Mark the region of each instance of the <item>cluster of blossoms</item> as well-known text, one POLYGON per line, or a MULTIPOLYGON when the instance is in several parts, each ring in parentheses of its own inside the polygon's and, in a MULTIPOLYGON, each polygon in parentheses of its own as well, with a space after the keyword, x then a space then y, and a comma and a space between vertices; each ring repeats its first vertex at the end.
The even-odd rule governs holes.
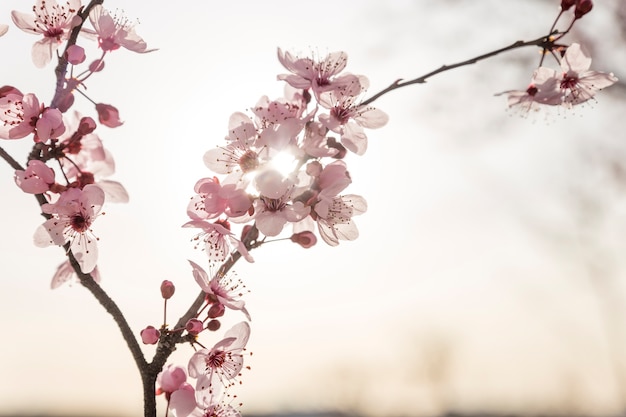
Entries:
MULTIPOLYGON (((86 61, 85 49, 77 44, 67 45, 61 59, 71 66, 70 75, 63 79, 50 105, 46 106, 34 93, 25 93, 10 85, 0 86, 0 138, 10 140, 32 137, 35 144, 26 168, 15 172, 15 182, 26 193, 43 195, 47 202, 41 207, 48 220, 35 231, 35 244, 39 246, 66 245, 78 262, 83 273, 92 273, 94 279, 99 280, 97 238, 92 229, 92 225, 101 212, 104 202, 127 202, 128 194, 120 183, 106 179, 116 171, 113 158, 95 132, 98 123, 92 118, 70 110, 74 103, 74 94, 78 92, 94 104, 99 124, 112 128, 122 125, 117 109, 113 105, 95 102, 85 95, 83 88, 87 79, 104 68, 104 59, 107 53, 123 47, 136 52, 148 52, 145 42, 137 35, 132 24, 126 19, 113 16, 99 4, 90 10, 88 19, 93 29, 81 27, 80 32, 85 38, 96 39, 101 55, 79 73, 79 66, 86 61)), ((41 37, 32 47, 32 60, 36 67, 44 67, 50 63, 54 54, 67 42, 73 29, 84 22, 78 14, 83 7, 80 0, 67 0, 59 3, 55 0, 37 0, 30 14, 14 10, 11 16, 14 23, 21 30, 41 37)), ((53 288, 72 278, 73 271, 68 260, 58 268, 51 283, 53 288)), ((4 34, 9 27, 1 26, 0 34, 4 34)))
MULTIPOLYGON (((343 72, 347 62, 346 52, 332 52, 321 59, 301 58, 278 49, 278 59, 290 73, 277 76, 287 83, 285 97, 272 100, 262 96, 248 115, 240 111, 231 116, 225 144, 205 152, 204 163, 217 175, 197 180, 187 211, 190 220, 182 226, 200 230, 193 239, 207 254, 208 272, 195 262, 189 260, 194 278, 205 294, 205 307, 181 329, 146 327, 141 334, 144 343, 157 344, 164 334, 185 330, 190 343, 196 344, 199 333, 220 328, 219 319, 227 309, 242 311, 248 321, 250 316, 241 297, 246 289, 241 282, 218 267, 238 255, 253 263, 248 250, 282 234, 287 229, 290 240, 308 249, 317 242, 316 230, 325 242, 334 247, 341 240, 354 240, 359 234, 352 217, 366 212, 366 202, 361 196, 342 193, 352 182, 344 158, 349 150, 361 156, 367 148, 365 129, 381 127, 387 122, 388 116, 378 109, 360 104, 360 98, 368 86, 367 77, 343 72), (240 224, 241 234, 234 234, 230 224, 240 224)), ((194 353, 186 368, 170 365, 159 375, 160 387, 156 394, 165 393, 169 408, 177 415, 234 416, 239 412, 224 399, 233 398, 228 392, 243 368, 243 352, 251 330, 245 320, 227 331, 224 338, 209 349, 203 347, 194 353), (196 380, 195 384, 187 383, 188 377, 196 380)), ((163 293, 165 300, 171 295, 163 293)))
POLYGON ((532 110, 537 110, 542 106, 563 106, 567 108, 584 103, 592 99, 598 91, 615 83, 618 79, 611 73, 590 70, 591 62, 589 55, 581 45, 574 43, 568 46, 555 43, 570 30, 577 21, 592 10, 593 4, 591 0, 561 0, 561 10, 554 23, 552 29, 554 29, 561 18, 569 15, 565 12, 570 11, 569 16, 571 20, 566 31, 562 32, 556 32, 549 40, 552 48, 543 52, 550 52, 561 67, 557 70, 540 65, 534 72, 528 87, 524 90, 516 90, 506 91, 509 107, 516 107, 527 113, 532 110))
POLYGON ((361 196, 342 193, 352 181, 344 159, 348 151, 361 155, 368 149, 365 128, 379 128, 388 121, 387 114, 373 107, 361 105, 360 100, 368 85, 367 77, 343 72, 347 62, 346 52, 333 52, 320 59, 302 58, 278 49, 278 59, 290 73, 277 76, 287 83, 284 97, 270 99, 266 96, 261 97, 248 115, 239 111, 231 116, 225 144, 205 152, 204 162, 217 176, 202 178, 195 185, 196 194, 189 203, 187 213, 191 220, 184 226, 201 229, 194 239, 203 244, 210 263, 223 262, 234 250, 252 262, 243 241, 250 241, 250 234, 254 234, 254 241, 279 236, 287 227, 293 241, 307 248, 316 243, 315 229, 327 244, 334 246, 341 240, 354 240, 359 234, 352 217, 364 213, 368 205, 361 196), (236 237, 231 228, 232 223, 243 225, 241 238, 236 237))

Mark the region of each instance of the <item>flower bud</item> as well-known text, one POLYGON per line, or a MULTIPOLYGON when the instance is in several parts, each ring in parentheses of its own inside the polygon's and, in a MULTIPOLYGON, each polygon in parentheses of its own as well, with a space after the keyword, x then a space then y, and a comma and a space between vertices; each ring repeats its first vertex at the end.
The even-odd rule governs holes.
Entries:
POLYGON ((86 57, 85 52, 83 48, 77 45, 72 45, 67 48, 65 55, 69 63, 73 65, 78 65, 85 61, 86 57))
POLYGON ((186 323, 185 328, 188 333, 195 336, 199 334, 204 328, 203 322, 197 319, 193 318, 186 323))
POLYGON ((102 103, 98 103, 96 106, 100 123, 108 127, 113 128, 117 127, 122 125, 123 123, 120 119, 119 115, 119 111, 114 106, 102 103))
POLYGON ((574 12, 575 18, 575 19, 579 19, 584 15, 591 11, 592 7, 593 9, 593 4, 592 0, 577 0, 576 3, 576 7, 574 12))
POLYGON ((566 10, 570 9, 576 2, 576 0, 562 0, 561 3, 561 9, 565 11, 566 10))
POLYGON ((315 245, 317 241, 317 239, 314 233, 309 231, 303 231, 305 232, 296 233, 291 236, 291 241, 300 245, 304 248, 309 248, 315 245))
POLYGON ((223 304, 219 303, 213 303, 208 312, 208 317, 214 319, 212 318, 217 318, 223 316, 225 312, 225 307, 223 304))
POLYGON ((152 326, 148 326, 140 332, 141 339, 144 344, 155 344, 158 342, 160 335, 160 331, 154 327, 152 326))
POLYGON ((92 72, 98 72, 104 69, 104 61, 102 60, 94 60, 89 66, 89 70, 92 72))
POLYGON ((217 331, 221 326, 221 324, 219 320, 213 319, 214 320, 210 320, 207 324, 207 329, 211 331, 217 331))
POLYGON ((168 280, 164 280, 162 283, 160 288, 162 296, 166 300, 171 298, 174 294, 175 290, 175 286, 172 282, 168 280))

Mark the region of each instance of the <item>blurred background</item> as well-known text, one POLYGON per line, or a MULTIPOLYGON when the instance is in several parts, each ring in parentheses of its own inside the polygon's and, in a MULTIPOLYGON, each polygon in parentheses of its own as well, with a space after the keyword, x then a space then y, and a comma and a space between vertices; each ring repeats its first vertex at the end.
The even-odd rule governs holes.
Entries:
MULTIPOLYGON (((375 417, 481 413, 529 415, 618 415, 626 409, 626 181, 625 90, 623 82, 600 93, 595 101, 571 110, 547 109, 525 116, 506 109, 506 98, 495 93, 525 88, 540 57, 532 48, 510 52, 484 62, 437 75, 426 84, 407 87, 384 96, 374 103, 391 116, 387 127, 369 132, 369 147, 365 156, 346 159, 354 183, 345 191, 365 196, 369 211, 356 219, 361 237, 332 249, 321 243, 307 251, 285 240, 256 250, 254 264, 238 264, 234 270, 252 292, 245 299, 252 316, 249 366, 237 391, 243 415, 348 413, 375 417)), ((399 78, 409 79, 524 39, 535 39, 548 31, 559 10, 558 0, 408 0, 223 2, 143 0, 105 0, 105 7, 139 21, 136 30, 158 52, 142 55, 123 50, 112 52, 104 71, 89 79, 87 93, 93 100, 117 106, 126 124, 116 129, 98 128, 97 132, 117 161, 116 179, 130 191, 130 204, 109 206, 93 227, 99 239, 102 286, 119 305, 136 333, 149 324, 159 327, 162 315, 161 280, 173 280, 178 291, 167 307, 173 323, 198 292, 187 259, 204 263, 204 254, 191 246, 192 231, 181 229, 196 180, 211 174, 201 161, 205 151, 223 143, 231 112, 248 110, 263 95, 279 98, 284 88, 275 75, 285 72, 275 57, 277 47, 307 54, 345 50, 349 56, 347 71, 370 77, 372 95, 399 78)), ((10 167, 0 162, 1 201, 0 232, 0 313, 5 325, 0 341, 0 415, 131 416, 142 415, 141 383, 135 365, 113 321, 80 284, 49 290, 51 276, 64 258, 62 248, 35 248, 31 236, 43 220, 33 197, 22 193, 14 184, 10 167)), ((626 79, 626 8, 623 0, 599 0, 565 40, 584 44, 593 53, 592 69, 614 72, 620 80, 626 79)), ((54 90, 53 65, 37 70, 30 61, 30 46, 38 39, 11 25, 10 10, 30 11, 30 0, 1 0, 0 21, 12 26, 0 42, 5 64, 0 67, 0 85, 11 84, 48 102, 54 90)), ((16 159, 23 163, 32 143, 27 139, 0 143, 16 159)), ((184 366, 193 349, 180 345, 171 362, 184 366)), ((75 108, 95 118, 95 108, 79 96, 75 108)), ((237 312, 227 312, 222 329, 245 318, 237 312)), ((209 346, 222 337, 219 333, 200 339, 209 346)), ((88 60, 97 58, 92 43, 88 60)), ((154 347, 143 349, 151 357, 154 347)))

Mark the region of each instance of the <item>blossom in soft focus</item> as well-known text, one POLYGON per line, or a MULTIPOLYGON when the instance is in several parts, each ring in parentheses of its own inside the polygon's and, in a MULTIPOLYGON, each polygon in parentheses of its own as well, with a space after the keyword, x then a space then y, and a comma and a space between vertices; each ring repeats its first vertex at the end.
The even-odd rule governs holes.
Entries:
POLYGON ((353 240, 357 238, 359 234, 352 217, 364 213, 367 209, 367 204, 363 197, 356 195, 335 196, 331 201, 329 205, 324 205, 322 209, 316 209, 318 228, 320 235, 325 242, 331 246, 335 246, 339 244, 339 240, 353 240))
MULTIPOLYGON (((65 260, 62 264, 61 263, 55 272, 50 285, 51 289, 55 289, 67 282, 71 283, 77 280, 77 276, 75 271, 72 266, 69 260, 65 260)), ((96 283, 100 283, 101 279, 97 266, 89 273, 96 283)))
POLYGON ((567 48, 561 62, 561 66, 563 74, 560 82, 560 86, 564 93, 563 104, 569 107, 585 102, 594 97, 596 92, 617 82, 617 78, 612 73, 608 73, 589 70, 592 60, 579 44, 574 43, 567 48))
POLYGON ((61 43, 68 39, 71 31, 82 20, 76 15, 81 6, 81 0, 61 0, 60 4, 55 0, 36 0, 32 13, 24 13, 16 11, 12 11, 11 15, 13 21, 17 27, 27 33, 43 35, 43 38, 35 43, 32 48, 32 56, 33 62, 37 67, 41 68, 48 64, 61 43))
POLYGON ((245 190, 238 188, 237 184, 227 183, 221 184, 217 177, 200 179, 195 185, 194 189, 197 195, 193 197, 188 205, 187 212, 191 219, 212 219, 224 214, 230 217, 239 217, 245 215, 249 209, 252 203, 245 190))
POLYGON ((242 241, 236 238, 234 234, 230 231, 230 225, 228 221, 224 220, 218 220, 214 222, 210 222, 202 220, 191 220, 183 225, 183 227, 190 228, 198 228, 202 230, 192 239, 204 243, 204 249, 210 263, 221 263, 236 250, 249 262, 254 262, 253 258, 249 253, 242 241))
POLYGON ((2 36, 7 33, 9 26, 5 24, 0 24, 0 36, 2 36))
POLYGON ((61 245, 69 243, 69 247, 79 264, 83 273, 91 273, 96 266, 98 256, 97 239, 93 234, 91 227, 99 213, 104 202, 104 192, 97 185, 86 185, 84 189, 70 188, 61 193, 57 202, 53 204, 49 203, 42 205, 42 212, 52 215, 52 218, 43 223, 35 232, 34 241, 37 246, 44 247, 54 244, 61 245))
POLYGON ((168 402, 169 408, 174 411, 176 417, 185 417, 195 410, 197 406, 195 395, 195 391, 192 386, 187 383, 187 375, 186 370, 182 367, 169 364, 157 375, 156 386, 157 386, 156 393, 158 395, 164 394, 168 402))
POLYGON ((257 227, 260 232, 267 236, 278 236, 287 222, 295 223, 305 218, 310 213, 310 208, 299 201, 291 201, 292 194, 294 193, 295 185, 293 181, 282 176, 279 172, 272 170, 268 170, 259 175, 255 179, 255 183, 259 193, 259 198, 255 200, 255 218, 257 227))
POLYGON ((140 336, 144 344, 156 344, 158 341, 160 337, 160 331, 154 327, 152 326, 147 326, 147 327, 140 331, 140 336))
POLYGON ((15 170, 15 182, 24 192, 32 194, 40 194, 48 191, 50 187, 55 181, 55 175, 54 171, 44 163, 38 160, 29 160, 26 170, 15 170))
POLYGON ((189 376, 193 378, 197 378, 196 387, 196 392, 208 390, 210 392, 215 385, 215 380, 218 379, 224 387, 231 386, 239 375, 243 367, 243 352, 250 336, 250 325, 246 322, 242 322, 235 325, 227 331, 223 339, 217 343, 210 349, 201 349, 194 353, 189 362, 188 367, 189 376))
POLYGON ((128 20, 125 16, 112 15, 101 5, 97 5, 92 8, 89 15, 89 20, 96 31, 87 31, 98 36, 98 46, 105 52, 116 50, 122 47, 134 52, 143 53, 154 51, 154 49, 148 50, 146 42, 135 32, 135 23, 128 20))
POLYGON ((102 103, 97 103, 95 107, 98 114, 99 122, 104 125, 108 127, 113 128, 121 126, 123 123, 120 119, 119 112, 117 108, 111 105, 102 103))
POLYGON ((222 274, 218 272, 212 273, 210 277, 204 269, 194 262, 189 260, 190 265, 192 266, 194 279, 205 293, 209 296, 214 305, 219 305, 227 307, 234 310, 241 310, 249 321, 250 316, 245 306, 245 302, 239 298, 243 295, 245 287, 240 280, 235 280, 232 274, 222 274))

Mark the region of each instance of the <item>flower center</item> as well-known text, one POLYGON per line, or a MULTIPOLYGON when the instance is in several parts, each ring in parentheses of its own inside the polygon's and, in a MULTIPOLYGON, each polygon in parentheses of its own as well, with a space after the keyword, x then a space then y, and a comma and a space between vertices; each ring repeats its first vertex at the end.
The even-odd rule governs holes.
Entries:
POLYGON ((89 226, 90 223, 88 219, 81 214, 75 214, 70 217, 70 224, 72 228, 76 231, 80 233, 82 233, 88 230, 89 226))
POLYGON ((213 352, 209 355, 207 357, 205 361, 206 365, 206 370, 213 369, 221 368, 226 360, 226 352, 220 350, 220 351, 213 352))

